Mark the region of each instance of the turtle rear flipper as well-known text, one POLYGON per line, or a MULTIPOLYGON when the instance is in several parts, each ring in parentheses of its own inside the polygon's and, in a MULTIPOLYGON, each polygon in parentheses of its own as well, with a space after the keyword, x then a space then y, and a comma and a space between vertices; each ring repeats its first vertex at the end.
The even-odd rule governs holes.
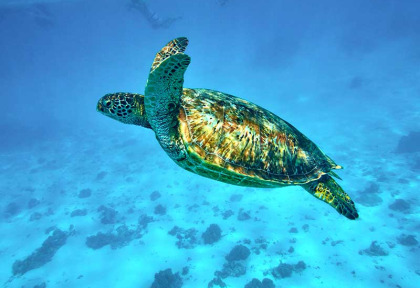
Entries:
POLYGON ((185 158, 185 148, 181 142, 181 138, 179 137, 177 128, 179 123, 178 119, 180 106, 180 99, 183 90, 184 74, 190 62, 190 56, 180 53, 171 56, 158 65, 149 75, 145 91, 145 107, 148 120, 161 146, 168 154, 171 158, 178 161, 185 158))
POLYGON ((358 214, 353 201, 351 199, 331 176, 324 174, 321 178, 317 180, 304 185, 302 185, 308 192, 317 198, 327 203, 336 209, 338 213, 339 213, 351 220, 358 218, 358 214))

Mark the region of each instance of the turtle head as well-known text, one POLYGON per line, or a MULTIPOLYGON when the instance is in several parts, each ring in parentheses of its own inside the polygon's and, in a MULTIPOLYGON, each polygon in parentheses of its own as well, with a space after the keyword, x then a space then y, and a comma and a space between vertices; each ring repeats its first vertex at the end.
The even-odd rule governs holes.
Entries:
POLYGON ((141 126, 151 128, 146 116, 144 104, 144 95, 139 94, 125 93, 114 93, 112 94, 107 94, 101 98, 99 100, 97 104, 97 111, 109 117, 119 121, 126 124, 132 124, 141 126))

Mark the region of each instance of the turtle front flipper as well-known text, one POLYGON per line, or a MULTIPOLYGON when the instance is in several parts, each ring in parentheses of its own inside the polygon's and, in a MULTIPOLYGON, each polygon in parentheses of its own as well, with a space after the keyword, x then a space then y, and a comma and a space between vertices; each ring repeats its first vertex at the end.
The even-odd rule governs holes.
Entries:
POLYGON ((339 213, 352 220, 356 219, 359 216, 355 207, 354 203, 349 196, 336 182, 333 178, 326 174, 319 179, 319 180, 311 182, 302 186, 311 194, 317 198, 327 203, 336 209, 338 213, 339 213))
POLYGON ((171 56, 174 55, 184 52, 188 44, 188 39, 185 37, 179 37, 177 38, 172 40, 163 47, 156 55, 154 59, 154 61, 151 67, 150 73, 154 71, 162 62, 171 56))
POLYGON ((178 133, 180 101, 183 89, 184 74, 190 62, 190 57, 182 52, 168 57, 154 68, 153 67, 148 79, 145 91, 145 105, 147 117, 150 124, 155 133, 160 144, 167 154, 174 160, 179 161, 186 158, 185 148, 178 133))

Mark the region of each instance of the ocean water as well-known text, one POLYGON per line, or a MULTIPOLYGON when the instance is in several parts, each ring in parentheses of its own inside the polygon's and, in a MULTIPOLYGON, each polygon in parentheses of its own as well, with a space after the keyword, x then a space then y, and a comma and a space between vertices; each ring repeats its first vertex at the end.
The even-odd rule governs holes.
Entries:
POLYGON ((292 0, 185 0, 173 1, 87 0, 83 1, 1 0, 0 5, 0 84, 1 90, 0 137, 0 286, 5 287, 150 287, 156 288, 203 287, 263 288, 274 287, 420 287, 419 221, 420 155, 420 2, 390 0, 314 1, 292 0), (345 169, 337 171, 342 180, 337 180, 354 201, 360 216, 357 220, 349 220, 298 186, 272 189, 233 186, 196 175, 178 167, 161 148, 152 130, 115 121, 96 112, 96 103, 104 94, 116 92, 143 93, 154 55, 170 40, 181 36, 189 37, 189 46, 186 52, 192 59, 185 76, 184 87, 213 89, 237 96, 262 106, 294 125, 345 169))

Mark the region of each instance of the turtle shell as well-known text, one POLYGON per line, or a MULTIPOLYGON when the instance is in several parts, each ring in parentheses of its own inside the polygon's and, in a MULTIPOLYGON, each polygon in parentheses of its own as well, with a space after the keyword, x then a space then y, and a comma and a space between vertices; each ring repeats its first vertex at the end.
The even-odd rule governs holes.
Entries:
POLYGON ((179 164, 184 168, 204 176, 228 183, 239 185, 262 187, 273 187, 294 184, 304 184, 318 179, 332 169, 340 168, 311 141, 294 127, 279 117, 265 109, 242 99, 220 92, 204 89, 184 89, 181 99, 181 106, 179 118, 179 133, 187 152, 187 158, 179 164))

